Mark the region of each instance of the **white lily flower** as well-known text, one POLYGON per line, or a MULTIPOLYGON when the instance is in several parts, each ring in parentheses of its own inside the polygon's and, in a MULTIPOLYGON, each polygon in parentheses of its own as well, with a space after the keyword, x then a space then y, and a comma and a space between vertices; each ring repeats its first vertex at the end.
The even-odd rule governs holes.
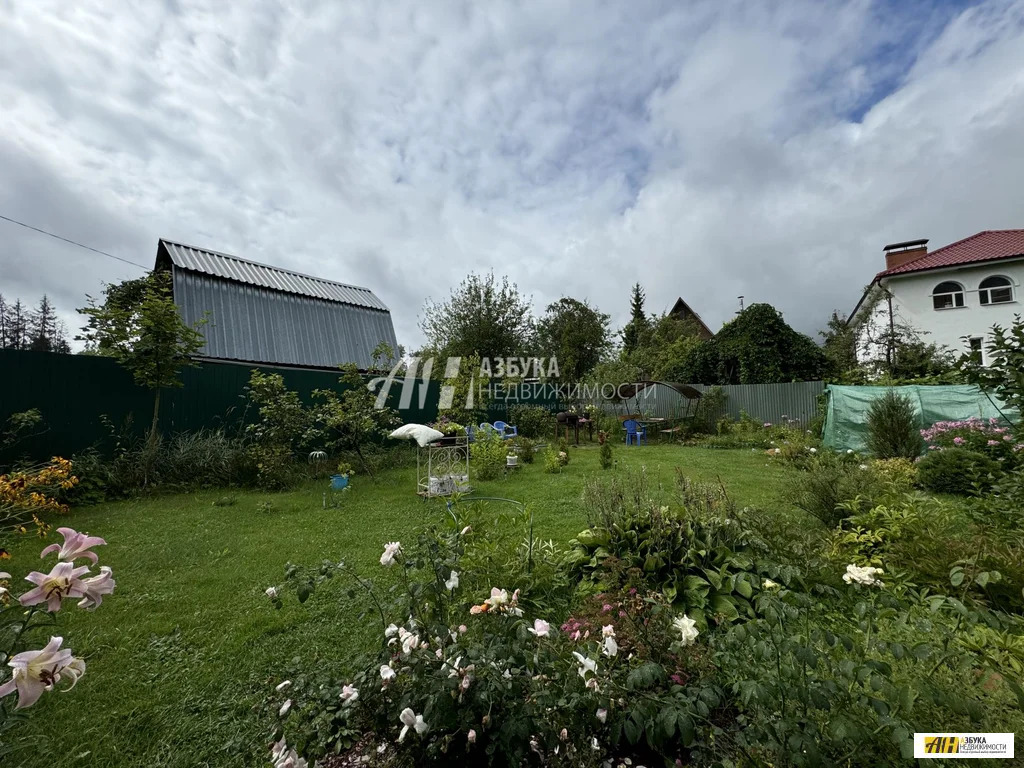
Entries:
POLYGON ((459 587, 459 573, 453 570, 448 580, 446 580, 445 585, 448 590, 452 591, 459 587))
POLYGON ((289 680, 284 680, 275 687, 276 692, 280 692, 286 689, 292 685, 292 682, 289 680))
POLYGON ((288 714, 292 706, 292 700, 288 698, 281 707, 279 711, 279 716, 284 717, 288 714))
POLYGON ((596 713, 596 717, 602 724, 606 722, 607 718, 607 713, 608 715, 607 709, 603 708, 599 708, 596 713))

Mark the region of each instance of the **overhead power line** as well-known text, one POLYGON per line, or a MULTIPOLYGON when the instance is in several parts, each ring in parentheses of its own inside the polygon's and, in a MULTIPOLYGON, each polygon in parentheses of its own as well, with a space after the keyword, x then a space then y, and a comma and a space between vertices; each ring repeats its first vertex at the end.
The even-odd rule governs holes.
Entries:
POLYGON ((151 271, 149 267, 137 263, 92 247, 33 226, 0 214, 0 218, 11 223, 87 250, 140 268, 147 271, 151 271))

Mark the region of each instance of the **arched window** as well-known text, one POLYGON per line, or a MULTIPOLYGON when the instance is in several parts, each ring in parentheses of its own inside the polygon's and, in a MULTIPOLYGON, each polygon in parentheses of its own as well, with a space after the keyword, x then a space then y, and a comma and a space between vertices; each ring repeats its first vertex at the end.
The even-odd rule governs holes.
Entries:
POLYGON ((980 303, 984 305, 1013 302, 1013 287, 1012 283, 1008 278, 1000 276, 993 276, 983 279, 979 286, 979 291, 980 303))
POLYGON ((934 288, 932 296, 934 309, 938 310, 942 309, 957 308, 964 307, 964 288, 957 282, 948 281, 941 283, 934 288))

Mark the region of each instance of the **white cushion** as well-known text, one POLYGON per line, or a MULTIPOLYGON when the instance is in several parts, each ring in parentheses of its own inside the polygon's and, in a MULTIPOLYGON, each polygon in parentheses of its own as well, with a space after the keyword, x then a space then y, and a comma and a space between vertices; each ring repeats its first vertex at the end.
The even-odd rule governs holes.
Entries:
POLYGON ((444 437, 443 433, 427 426, 418 424, 405 424, 392 432, 389 437, 397 439, 406 439, 415 440, 421 448, 444 437))

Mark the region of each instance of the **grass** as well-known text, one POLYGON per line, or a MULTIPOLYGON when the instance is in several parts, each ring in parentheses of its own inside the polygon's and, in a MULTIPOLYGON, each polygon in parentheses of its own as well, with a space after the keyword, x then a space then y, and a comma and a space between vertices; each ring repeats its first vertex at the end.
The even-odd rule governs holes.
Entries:
MULTIPOLYGON (((113 567, 118 589, 94 614, 69 606, 62 613, 60 629, 68 646, 87 659, 88 674, 71 694, 46 694, 24 727, 38 742, 32 749, 9 758, 5 764, 41 768, 129 766, 251 766, 265 763, 271 719, 266 710, 268 697, 290 660, 344 666, 367 644, 369 630, 331 598, 331 588, 299 607, 292 597, 276 612, 263 593, 268 585, 280 583, 286 562, 314 565, 325 559, 346 561, 363 572, 377 573, 383 542, 406 539, 420 526, 445 519, 442 500, 423 501, 414 494, 415 468, 390 469, 374 479, 358 475, 339 509, 322 509, 323 482, 280 494, 237 492, 235 504, 216 506, 225 490, 147 498, 77 509, 56 522, 106 538, 108 546, 99 548, 101 563, 113 567)), ((694 478, 721 480, 740 504, 780 508, 785 468, 766 468, 763 453, 651 445, 616 449, 617 470, 645 466, 655 487, 671 490, 676 466, 694 478)), ((571 449, 571 462, 558 476, 543 473, 541 456, 505 480, 475 484, 476 495, 508 497, 533 505, 538 536, 565 542, 585 526, 580 499, 585 480, 600 474, 596 444, 571 449)), ((39 541, 24 538, 13 550, 14 559, 4 565, 18 580, 38 564, 39 541)))

